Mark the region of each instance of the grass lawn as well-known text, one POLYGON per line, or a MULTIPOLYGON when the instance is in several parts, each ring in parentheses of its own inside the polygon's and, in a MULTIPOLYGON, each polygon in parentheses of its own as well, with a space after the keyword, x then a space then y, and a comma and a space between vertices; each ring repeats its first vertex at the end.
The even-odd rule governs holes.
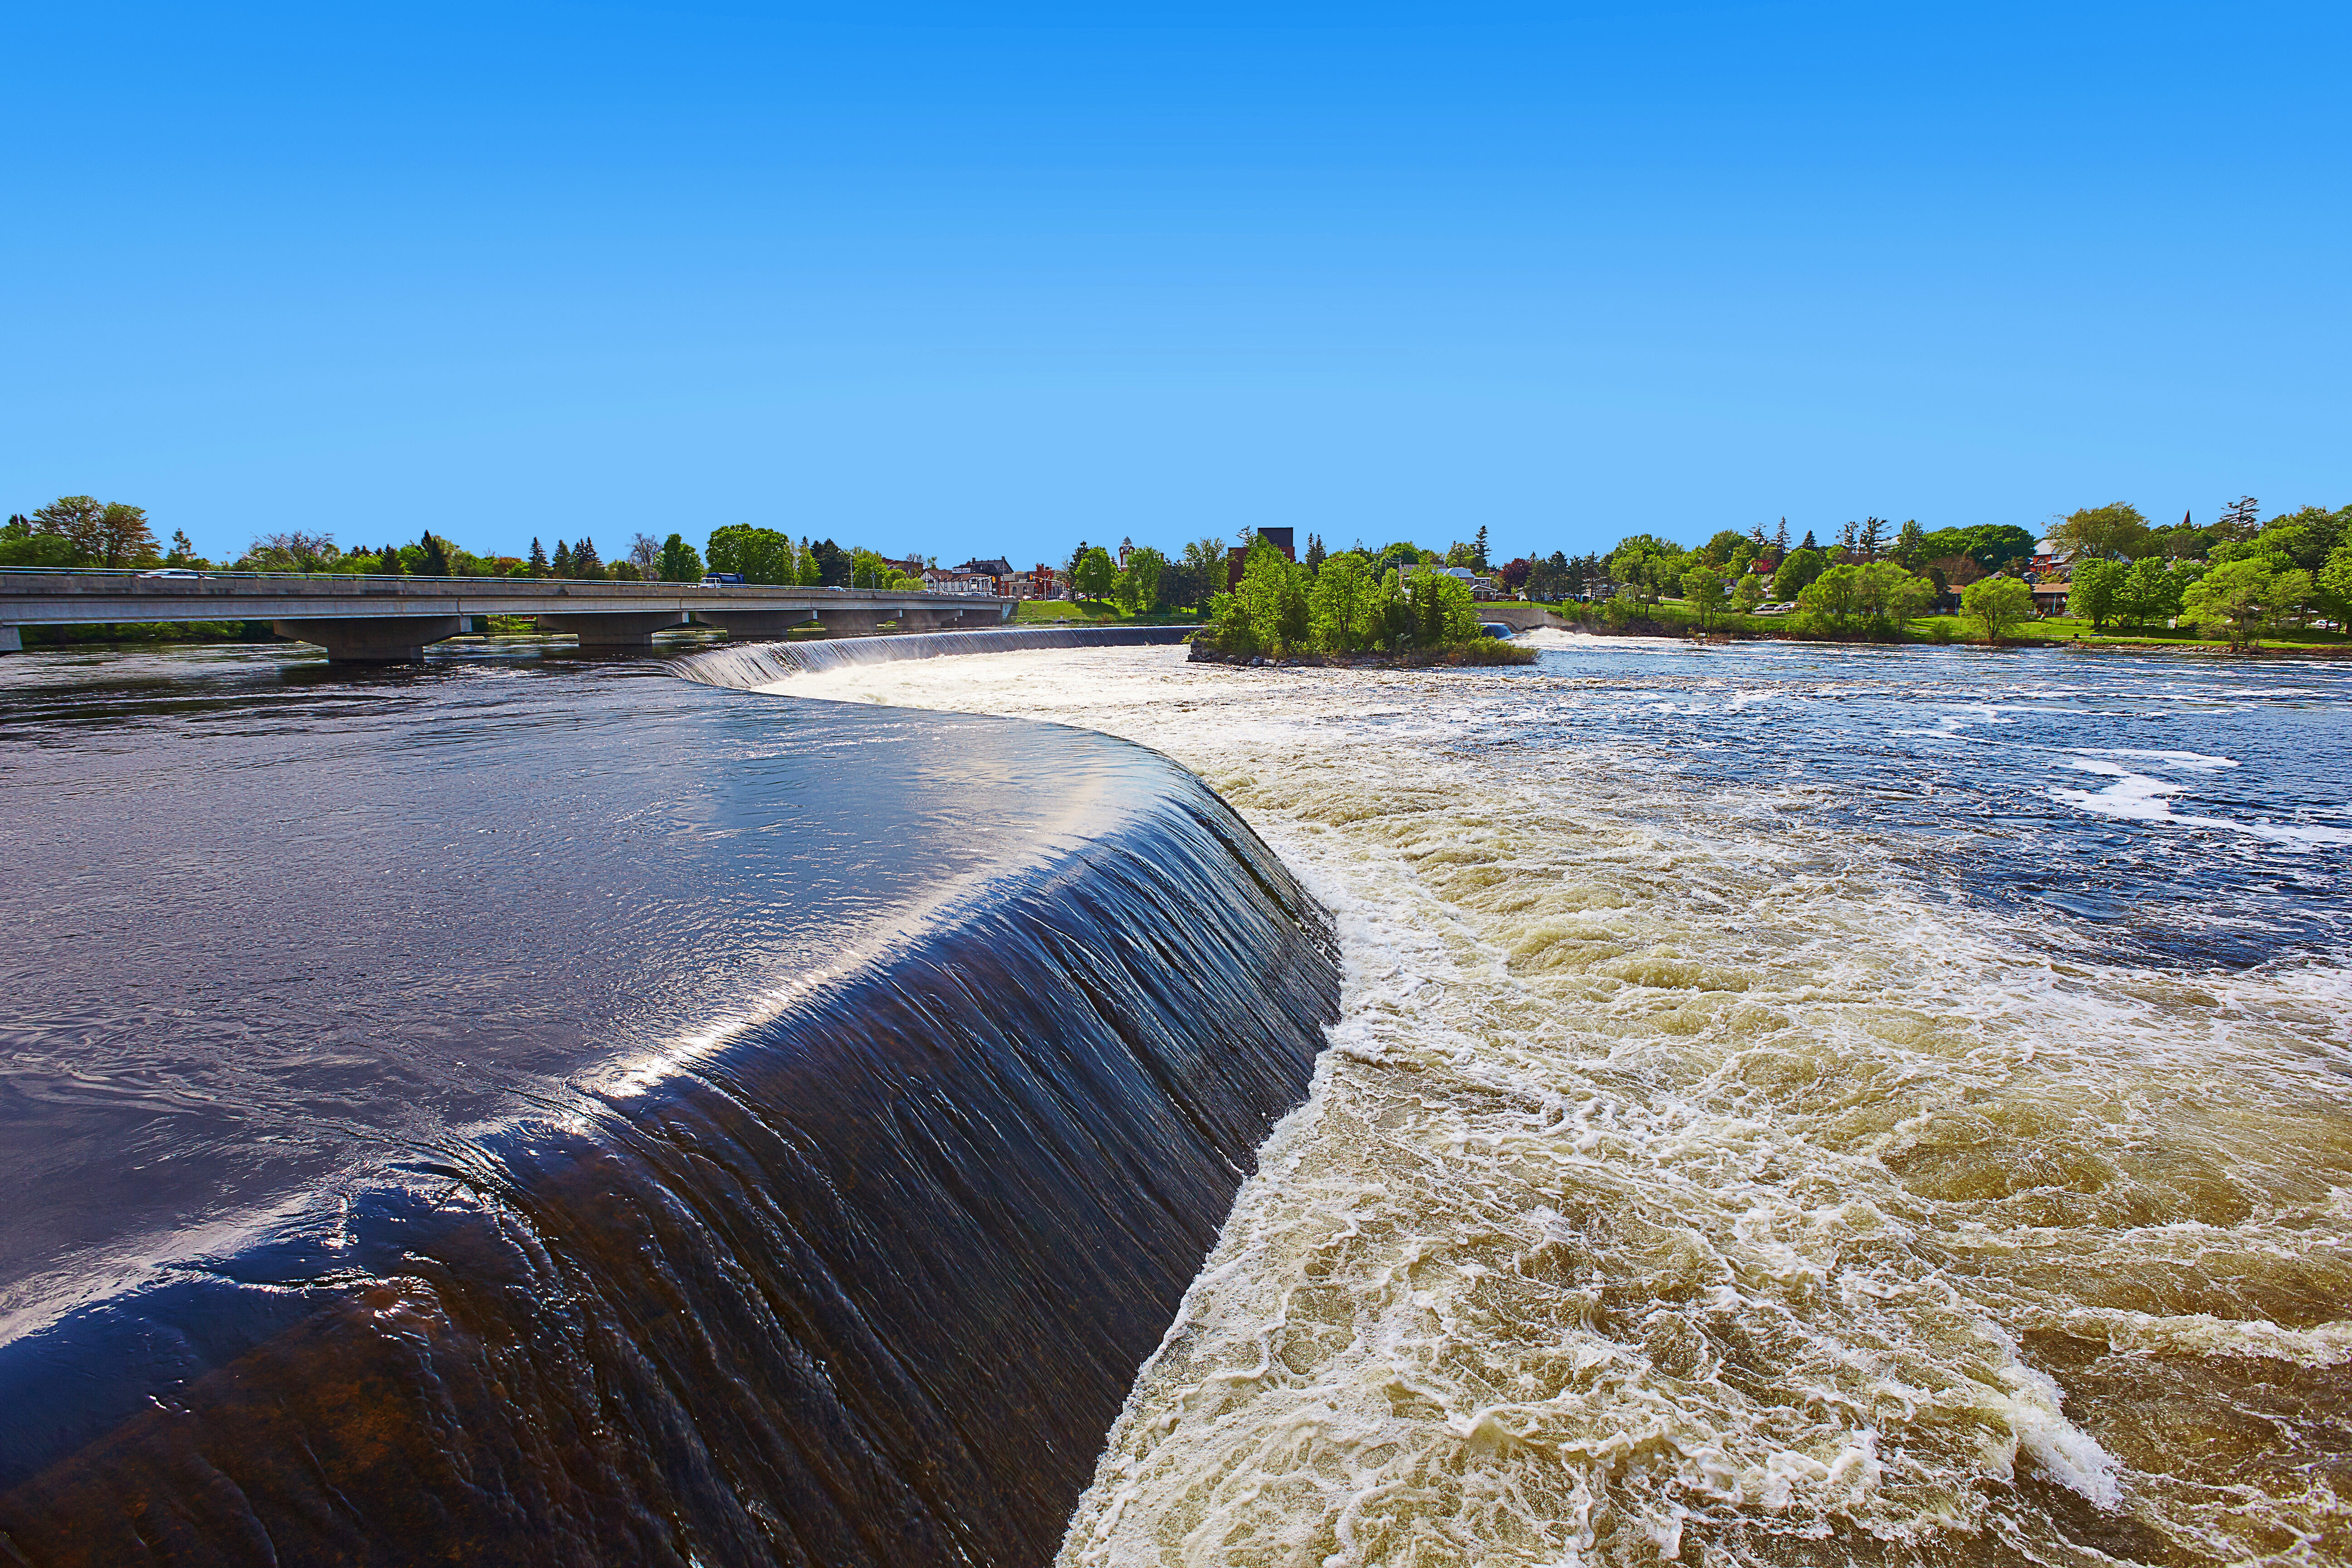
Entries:
POLYGON ((1154 613, 1128 616, 1112 605, 1063 601, 1024 600, 1015 607, 1014 623, 1067 622, 1093 624, 1134 624, 1140 625, 1192 623, 1200 619, 1196 612, 1154 613))
MULTIPOLYGON (((2086 647, 2169 647, 2217 649, 2226 647, 2225 640, 2202 637, 2191 630, 2158 627, 2128 633, 2114 626, 2104 636, 2094 633, 2088 621, 2060 616, 2021 623, 2009 635, 2011 642, 2077 645, 2086 647)), ((1901 640, 1906 644, 1982 643, 1981 625, 1968 616, 1948 615, 1924 617, 1909 623, 1901 640)), ((1743 637, 1778 637, 1814 641, 1799 626, 1797 615, 1774 616, 1725 615, 1717 628, 1743 637)), ((2352 637, 2335 632, 2295 631, 2260 639, 2264 649, 2352 651, 2352 637)), ((1664 600, 1645 609, 1645 616, 1666 627, 1668 636, 1686 632, 1695 617, 1684 602, 1664 600)), ((1599 606, 1553 606, 1572 621, 1587 614, 1597 622, 1599 606)))
MULTIPOLYGON (((2160 626, 2128 631, 2113 626, 2105 635, 2095 633, 2089 621, 2059 615, 2032 624, 2031 636, 2069 643, 2079 641, 2085 646, 2152 646, 2213 647, 2226 646, 2222 640, 2204 637, 2189 629, 2170 629, 2160 626)), ((2338 649, 2352 646, 2352 639, 2340 633, 2296 629, 2260 639, 2263 647, 2338 649)))

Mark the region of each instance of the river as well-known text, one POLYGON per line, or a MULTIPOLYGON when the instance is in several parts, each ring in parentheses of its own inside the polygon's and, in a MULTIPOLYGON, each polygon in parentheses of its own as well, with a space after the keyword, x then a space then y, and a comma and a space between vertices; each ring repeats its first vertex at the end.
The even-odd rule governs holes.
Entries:
POLYGON ((2352 671, 2334 663, 1765 645, 1716 649, 1541 633, 1534 668, 1412 673, 1190 667, 1178 650, 1046 652, 778 675, 770 689, 808 697, 1041 718, 1139 740, 1200 773, 1338 914, 1347 963, 1341 1017, 1306 1103, 1283 1122, 1119 1419, 1060 1553, 1063 1565, 2352 1561, 2352 671))
POLYGON ((30 654, 0 662, 0 824, 16 889, 0 1001, 0 1544, 29 1563, 310 1561, 1419 1568, 1449 1565, 2352 1562, 2352 674, 2345 665, 2156 656, 1680 644, 1536 633, 1534 667, 1412 672, 1193 666, 1167 646, 970 653, 971 639, 695 652, 665 666, 461 652, 375 676, 285 664, 282 649, 30 654))

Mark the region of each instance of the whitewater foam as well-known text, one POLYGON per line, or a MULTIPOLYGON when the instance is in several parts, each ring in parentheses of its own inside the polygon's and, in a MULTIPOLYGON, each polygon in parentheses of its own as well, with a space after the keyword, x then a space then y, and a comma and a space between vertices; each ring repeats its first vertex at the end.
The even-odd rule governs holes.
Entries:
MULTIPOLYGON (((1743 775, 1690 773, 1690 751, 1596 722, 1605 711, 1675 708, 1657 723, 1714 723, 1708 694, 1507 673, 1206 670, 1145 651, 1019 655, 794 679, 798 694, 1029 715, 1108 730, 1171 752, 1226 795, 1338 916, 1347 961, 1343 1011, 1307 1102, 1277 1128, 1181 1311, 1127 1404, 1061 1553, 1064 1566, 1851 1561, 2084 1562, 2089 1550, 2180 1562, 2341 1558, 2352 1546, 2343 1504, 2309 1470, 2309 1445, 2343 1443, 2345 1300, 2352 1297, 2352 1145, 2343 970, 2307 963, 2195 974, 2065 951, 2038 918, 1933 895, 1810 757, 1758 752, 1743 775), (2247 1426, 2248 1377, 2300 1376, 2301 1426, 2247 1426)), ((2179 785, 2084 755, 2120 821, 2168 825, 2179 785)), ((2017 693, 1988 691, 1968 718, 2000 720, 2017 693)), ((1886 691, 1851 684, 1788 694, 1791 701, 1886 691)), ((1674 679, 1717 679, 1698 655, 1674 679)))

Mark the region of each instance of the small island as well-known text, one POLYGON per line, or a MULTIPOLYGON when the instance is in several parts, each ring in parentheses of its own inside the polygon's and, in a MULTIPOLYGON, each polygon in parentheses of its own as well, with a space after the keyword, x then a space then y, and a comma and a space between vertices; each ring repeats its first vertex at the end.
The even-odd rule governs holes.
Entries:
POLYGON ((1236 586, 1212 598, 1209 624, 1190 640, 1192 661, 1244 664, 1276 661, 1359 666, 1505 666, 1534 663, 1535 652, 1487 636, 1468 584, 1442 569, 1392 567, 1376 575, 1373 557, 1349 550, 1325 556, 1316 570, 1292 561, 1261 535, 1252 539, 1236 586))

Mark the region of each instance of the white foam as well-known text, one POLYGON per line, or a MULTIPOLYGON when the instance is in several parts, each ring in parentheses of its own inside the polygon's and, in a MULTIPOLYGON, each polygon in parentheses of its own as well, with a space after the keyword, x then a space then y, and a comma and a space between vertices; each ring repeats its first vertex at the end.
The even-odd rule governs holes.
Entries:
MULTIPOLYGON (((2130 1321, 2132 1281, 2217 1279, 2216 1299, 2306 1298, 2318 1279, 2352 1300, 2352 1213, 2306 1191, 2352 1117, 2338 1065, 2352 1053, 2340 965, 2184 977, 2048 957, 1988 911, 1926 900, 1877 843, 1813 808, 1832 789, 1796 762, 1741 792, 1685 784, 1675 744, 1585 731, 1573 758, 1475 740, 1556 718, 1579 689, 1470 671, 1227 671, 1153 651, 993 656, 838 673, 792 690, 1082 722, 1167 751, 1218 787, 1337 914, 1347 960, 1341 1016, 1307 1100, 1277 1126, 1210 1258, 1118 1420, 1062 1550, 1064 1566, 1627 1563, 1681 1552, 1745 1562, 1738 1531, 1814 1541, 1841 1531, 1962 1556, 2021 1528, 2003 1482, 2022 1466, 2165 1535, 2184 1557, 2232 1560, 2331 1530, 2320 1495, 2264 1495, 2234 1477, 2225 1516, 2160 1475, 2127 1472, 2022 1345, 2030 1329, 2105 1334, 2120 1348, 2234 1363, 2265 1343, 2332 1366, 2340 1341, 2173 1320, 2130 1321)), ((2072 793, 2164 822, 2194 761, 2071 757, 2106 787, 2072 793)), ((1686 683, 1643 698, 1706 707, 1722 694, 1686 683)))
MULTIPOLYGON (((2352 830, 2304 824, 2282 824, 2179 814, 2171 810, 2171 799, 2186 792, 2185 785, 2137 773, 2093 756, 2070 757, 2066 765, 2116 778, 2117 782, 2100 791, 2053 789, 2048 793, 2055 800, 2097 815, 2181 827, 2219 829, 2278 843, 2313 846, 2352 843, 2352 830)), ((2200 758, 2200 764, 2218 761, 2200 758)))

